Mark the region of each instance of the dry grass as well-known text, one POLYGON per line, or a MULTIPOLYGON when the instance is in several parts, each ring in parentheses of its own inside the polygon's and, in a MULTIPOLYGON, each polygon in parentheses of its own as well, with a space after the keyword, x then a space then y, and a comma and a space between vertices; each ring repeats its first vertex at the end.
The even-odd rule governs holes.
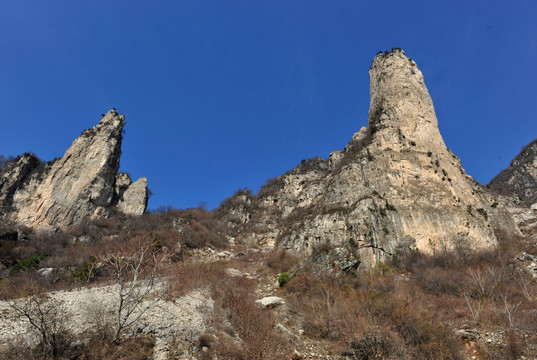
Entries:
MULTIPOLYGON (((228 276, 224 270, 231 267, 247 272, 257 271, 258 277, 276 280, 276 273, 287 272, 294 274, 278 295, 286 298, 288 308, 286 316, 292 318, 293 331, 303 330, 302 341, 329 342, 331 354, 364 359, 459 359, 468 357, 469 343, 455 336, 454 330, 462 328, 477 328, 480 334, 496 333, 502 342, 502 346, 490 345, 481 339, 470 344, 480 359, 512 359, 536 356, 537 306, 537 284, 515 259, 522 252, 537 254, 537 248, 526 240, 498 234, 499 246, 496 250, 474 253, 462 244, 453 252, 439 251, 433 256, 412 252, 398 254, 398 263, 382 264, 368 273, 360 275, 313 268, 296 273, 296 267, 299 259, 284 251, 273 251, 268 253, 243 251, 245 255, 234 260, 208 263, 189 263, 188 248, 226 246, 225 232, 213 214, 201 208, 186 210, 164 209, 136 220, 126 217, 117 220, 88 222, 62 233, 39 235, 27 230, 26 240, 0 239, 0 260, 10 268, 27 258, 48 253, 39 261, 38 268, 54 267, 53 276, 45 279, 34 268, 18 271, 0 281, 0 298, 11 298, 22 285, 38 286, 48 291, 88 285, 108 280, 107 273, 102 271, 84 281, 73 275, 91 255, 98 254, 112 241, 119 246, 142 236, 169 250, 174 250, 178 240, 183 246, 184 257, 175 257, 165 264, 166 277, 173 279, 168 296, 170 300, 196 289, 206 290, 215 302, 208 331, 192 341, 192 347, 203 358, 248 359, 287 359, 298 341, 276 329, 282 313, 264 310, 255 305, 257 280, 228 276), (70 241, 84 235, 89 239, 83 243, 70 241)), ((112 343, 106 324, 102 324, 81 349, 69 349, 60 358, 94 359, 101 358, 124 359, 142 359, 150 356, 154 343, 152 338, 126 339, 118 345, 112 343)), ((39 348, 25 349, 14 346, 3 355, 12 358, 40 358, 39 348)), ((330 249, 322 243, 316 251, 322 252, 330 249)))

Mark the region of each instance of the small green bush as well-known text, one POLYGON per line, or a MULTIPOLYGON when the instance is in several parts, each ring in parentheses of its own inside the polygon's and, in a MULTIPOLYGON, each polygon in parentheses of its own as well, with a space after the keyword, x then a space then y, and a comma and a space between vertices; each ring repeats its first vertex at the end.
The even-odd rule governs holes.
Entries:
POLYGON ((289 274, 286 272, 282 272, 284 273, 281 273, 278 279, 279 286, 282 287, 284 284, 288 282, 289 278, 289 274))
POLYGON ((35 255, 23 260, 12 267, 9 274, 13 274, 20 271, 31 269, 35 269, 38 265, 40 261, 38 257, 35 255))
POLYGON ((95 272, 97 263, 97 258, 91 254, 73 273, 73 279, 81 281, 89 281, 95 276, 95 272))

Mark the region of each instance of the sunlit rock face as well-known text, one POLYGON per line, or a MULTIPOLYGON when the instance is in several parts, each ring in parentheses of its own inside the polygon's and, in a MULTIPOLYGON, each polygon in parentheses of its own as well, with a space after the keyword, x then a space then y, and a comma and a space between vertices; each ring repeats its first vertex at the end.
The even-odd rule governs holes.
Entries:
POLYGON ((425 85, 423 76, 414 61, 408 58, 402 50, 395 49, 390 52, 380 53, 375 57, 369 72, 371 101, 367 127, 359 130, 343 151, 334 151, 328 160, 317 158, 306 161, 262 187, 258 194, 247 198, 249 213, 245 214, 245 206, 237 199, 230 199, 220 212, 223 219, 241 219, 244 232, 238 231, 237 235, 269 245, 275 244, 303 255, 309 255, 314 248, 324 243, 356 249, 363 267, 371 266, 405 248, 414 248, 427 253, 464 246, 473 249, 493 248, 497 243, 493 228, 504 228, 514 232, 518 231, 509 214, 495 203, 494 198, 465 173, 458 158, 446 146, 440 134, 432 100, 425 85), (234 216, 240 210, 241 216, 234 216))
POLYGON ((118 171, 121 152, 122 132, 126 118, 111 109, 95 127, 85 130, 73 143, 62 157, 48 163, 41 163, 34 155, 26 154, 6 165, 0 173, 0 199, 5 217, 17 223, 32 227, 62 227, 74 224, 86 217, 97 216, 110 216, 114 208, 132 215, 139 215, 143 213, 147 204, 147 180, 143 178, 133 184, 128 175, 118 175, 118 171))

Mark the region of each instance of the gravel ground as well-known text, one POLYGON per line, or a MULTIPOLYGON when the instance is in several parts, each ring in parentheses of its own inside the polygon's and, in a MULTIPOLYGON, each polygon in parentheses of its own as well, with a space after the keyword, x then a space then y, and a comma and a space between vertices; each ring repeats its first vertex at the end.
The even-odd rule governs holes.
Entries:
MULTIPOLYGON (((194 291, 173 301, 155 300, 149 300, 144 303, 152 302, 152 306, 126 333, 139 332, 152 334, 161 343, 174 336, 197 338, 205 329, 205 316, 213 307, 213 302, 208 295, 201 291, 194 291)), ((49 294, 53 301, 61 304, 63 311, 67 318, 68 327, 74 334, 81 335, 95 328, 97 319, 105 319, 113 322, 117 298, 118 296, 114 286, 103 286, 105 287, 83 288, 78 290, 53 292, 49 294)), ((14 311, 6 301, 0 301, 0 346, 15 341, 23 345, 36 344, 37 338, 31 330, 28 322, 13 317, 14 311)), ((19 303, 24 300, 18 299, 19 303)))

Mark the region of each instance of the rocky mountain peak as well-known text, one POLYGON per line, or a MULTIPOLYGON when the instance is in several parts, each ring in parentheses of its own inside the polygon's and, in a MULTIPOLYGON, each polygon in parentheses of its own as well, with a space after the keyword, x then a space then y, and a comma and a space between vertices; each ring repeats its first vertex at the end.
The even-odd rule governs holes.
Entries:
MULTIPOLYGON (((430 253, 440 249, 454 249, 462 244, 473 249, 492 248, 497 242, 493 229, 502 228, 517 232, 516 226, 507 211, 495 203, 494 199, 465 172, 458 159, 446 146, 440 134, 433 104, 422 75, 415 62, 408 58, 401 49, 377 54, 370 69, 370 86, 371 102, 367 127, 357 132, 343 151, 332 152, 324 170, 302 164, 266 184, 249 203, 222 211, 224 220, 244 222, 245 234, 261 243, 272 244, 303 254, 313 254, 320 246, 349 247, 358 255, 359 261, 367 267, 396 253, 399 249, 414 248, 430 253)), ((240 201, 228 201, 226 207, 240 201)))
POLYGON ((97 125, 84 131, 72 144, 60 159, 30 167, 27 166, 36 162, 24 161, 25 157, 20 158, 17 165, 7 164, 0 174, 0 183, 15 182, 16 186, 11 184, 9 193, 0 187, 3 199, 3 205, 9 204, 8 216, 17 223, 35 227, 53 226, 60 227, 71 225, 88 216, 109 216, 111 210, 121 203, 120 211, 135 215, 143 213, 147 204, 147 183, 145 179, 136 182, 135 190, 128 191, 132 180, 126 181, 125 176, 120 177, 123 186, 116 187, 116 180, 121 154, 122 132, 125 122, 125 116, 113 109, 104 115, 97 125), (11 173, 6 172, 11 169, 11 173))

